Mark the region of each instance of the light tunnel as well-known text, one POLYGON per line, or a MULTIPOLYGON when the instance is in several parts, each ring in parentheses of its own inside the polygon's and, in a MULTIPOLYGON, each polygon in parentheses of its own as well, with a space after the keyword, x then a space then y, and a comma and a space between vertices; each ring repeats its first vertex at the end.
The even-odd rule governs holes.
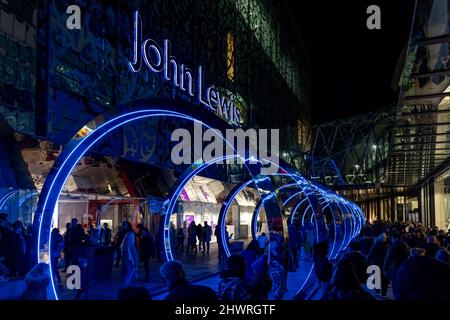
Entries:
MULTIPOLYGON (((170 238, 170 219, 182 189, 191 179, 209 167, 229 158, 240 158, 249 178, 247 182, 240 183, 229 193, 220 210, 219 219, 221 234, 218 243, 229 257, 230 253, 225 240, 225 217, 229 207, 239 192, 252 184, 259 194, 261 202, 255 209, 252 219, 252 236, 256 237, 255 224, 260 211, 265 208, 267 219, 273 221, 268 231, 280 233, 286 241, 289 237, 288 225, 294 221, 293 216, 300 218, 303 224, 308 222, 313 229, 315 242, 327 241, 333 243, 329 258, 335 258, 360 231, 364 218, 360 208, 326 188, 311 183, 286 163, 279 164, 277 174, 264 176, 260 174, 262 166, 260 161, 240 155, 234 150, 236 154, 232 156, 220 157, 206 162, 198 161, 185 170, 173 187, 170 197, 164 205, 160 227, 163 255, 164 260, 173 260, 173 255, 170 238), (332 221, 327 221, 323 211, 330 208, 332 221), (332 240, 328 224, 334 226, 335 232, 332 240), (286 216, 286 207, 292 208, 289 217, 286 216), (341 223, 345 227, 338 227, 341 223)), ((99 117, 90 123, 89 133, 84 136, 74 136, 59 155, 50 171, 40 194, 33 222, 35 250, 34 254, 37 261, 49 263, 51 256, 50 248, 52 224, 56 204, 67 179, 78 162, 99 141, 113 131, 127 124, 143 119, 162 117, 186 120, 198 123, 207 128, 224 128, 224 123, 208 113, 204 114, 205 119, 201 121, 195 117, 196 112, 166 103, 144 100, 121 106, 99 117)), ((50 263, 50 271, 53 299, 58 299, 50 263)))

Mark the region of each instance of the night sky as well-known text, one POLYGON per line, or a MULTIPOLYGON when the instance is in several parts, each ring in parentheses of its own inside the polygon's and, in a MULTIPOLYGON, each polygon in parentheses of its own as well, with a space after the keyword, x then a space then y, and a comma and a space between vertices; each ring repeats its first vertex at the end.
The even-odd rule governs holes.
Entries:
POLYGON ((408 41, 414 8, 414 0, 393 0, 321 1, 287 0, 290 9, 308 50, 311 60, 312 108, 312 120, 315 124, 383 108, 387 106, 395 105, 398 101, 398 92, 391 88, 395 68, 408 41), (369 15, 365 13, 368 6, 373 4, 380 6, 381 10, 381 30, 369 30, 366 26, 366 21, 369 15))

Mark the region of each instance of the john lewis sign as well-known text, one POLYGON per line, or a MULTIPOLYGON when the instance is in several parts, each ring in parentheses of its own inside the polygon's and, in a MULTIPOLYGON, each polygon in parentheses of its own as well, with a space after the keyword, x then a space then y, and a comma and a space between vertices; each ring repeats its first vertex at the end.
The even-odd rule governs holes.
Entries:
POLYGON ((166 81, 171 81, 173 85, 195 99, 198 104, 204 106, 231 124, 236 125, 241 125, 241 114, 234 101, 213 86, 204 83, 203 67, 199 66, 195 72, 184 64, 178 62, 175 57, 171 55, 170 41, 165 39, 162 48, 155 40, 151 39, 143 40, 142 33, 142 21, 138 11, 134 12, 134 48, 133 61, 128 61, 129 68, 133 72, 139 72, 144 64, 153 72, 158 73, 162 72, 166 81))

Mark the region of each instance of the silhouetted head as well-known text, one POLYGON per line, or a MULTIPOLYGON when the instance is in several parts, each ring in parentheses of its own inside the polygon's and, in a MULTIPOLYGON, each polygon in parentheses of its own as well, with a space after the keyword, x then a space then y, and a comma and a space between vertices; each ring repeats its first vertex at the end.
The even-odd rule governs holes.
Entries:
POLYGON ((448 250, 444 249, 439 249, 441 250, 438 250, 435 256, 435 260, 436 259, 440 261, 445 263, 450 264, 450 252, 448 250))
POLYGON ((178 280, 182 280, 185 279, 185 274, 182 262, 181 262, 177 260, 172 260, 164 263, 160 268, 160 273, 165 282, 170 286, 172 283, 178 280))
POLYGON ((246 249, 249 250, 255 251, 259 251, 259 245, 258 241, 254 240, 251 240, 249 244, 248 244, 246 249))
POLYGON ((331 281, 332 285, 337 288, 343 290, 352 290, 361 288, 360 283, 356 275, 352 262, 348 259, 344 258, 338 262, 335 268, 331 281))
POLYGON ((242 255, 238 254, 232 254, 227 260, 227 270, 229 275, 231 276, 243 278, 245 276, 246 266, 246 261, 244 257, 242 255))
POLYGON ((426 240, 426 243, 429 244, 437 244, 437 238, 434 236, 428 236, 426 240))
POLYGON ((126 231, 130 231, 131 230, 131 226, 130 222, 126 221, 125 221, 123 222, 122 223, 122 230, 126 231))

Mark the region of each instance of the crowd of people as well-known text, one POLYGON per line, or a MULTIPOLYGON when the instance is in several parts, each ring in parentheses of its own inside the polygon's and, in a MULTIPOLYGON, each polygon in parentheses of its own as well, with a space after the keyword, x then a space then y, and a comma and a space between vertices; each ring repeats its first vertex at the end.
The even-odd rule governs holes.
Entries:
POLYGON ((30 225, 27 229, 21 221, 17 221, 13 223, 8 222, 6 214, 0 213, 0 282, 4 282, 12 279, 23 278, 31 268, 31 261, 30 256, 32 241, 32 229, 30 225))
MULTIPOLYGON (((287 272, 295 272, 299 267, 301 257, 314 263, 315 276, 320 288, 320 300, 368 300, 388 298, 402 300, 425 299, 450 299, 450 233, 435 227, 424 227, 420 223, 406 222, 393 223, 380 221, 369 223, 362 228, 361 232, 335 260, 329 260, 329 242, 314 243, 310 238, 313 229, 294 220, 289 226, 288 251, 283 235, 275 232, 261 233, 256 240, 251 240, 242 252, 233 254, 226 259, 226 267, 220 274, 217 290, 192 284, 187 280, 182 262, 175 260, 161 264, 160 273, 168 286, 167 300, 239 301, 252 300, 282 299, 287 289, 287 272), (381 271, 379 279, 370 277, 377 268, 381 271), (375 289, 368 286, 371 281, 375 289)), ((132 287, 133 280, 138 278, 138 267, 141 262, 144 270, 142 281, 150 281, 150 260, 158 257, 158 242, 143 224, 133 226, 125 220, 113 238, 111 228, 106 223, 99 229, 90 226, 86 232, 75 217, 66 227, 66 231, 62 236, 57 228, 52 230, 50 248, 51 265, 56 281, 61 281, 59 266, 64 252, 64 267, 76 264, 89 268, 77 249, 86 246, 108 247, 115 252, 115 266, 121 268, 123 285, 119 295, 120 299, 142 298, 151 299, 150 294, 145 287, 132 287)), ((21 222, 8 223, 4 215, 0 215, 0 276, 2 280, 23 277, 27 285, 23 297, 45 298, 44 288, 49 283, 43 274, 50 271, 48 267, 38 264, 31 269, 31 262, 27 261, 31 248, 31 228, 25 228, 21 222)), ((219 228, 213 231, 206 221, 202 226, 192 222, 187 229, 181 228, 176 231, 176 251, 209 254, 211 236, 221 237, 219 228)), ((83 281, 83 288, 77 294, 87 293, 88 279, 83 281)), ((219 259, 225 259, 225 254, 219 250, 219 259)), ((225 229, 227 242, 231 238, 225 229)))
MULTIPOLYGON (((196 225, 195 221, 191 221, 188 227, 186 221, 183 227, 178 228, 176 232, 176 246, 175 251, 184 252, 186 247, 186 253, 189 254, 189 252, 196 254, 200 252, 203 254, 209 254, 210 248, 210 243, 212 239, 212 228, 205 220, 204 225, 200 224, 196 225), (198 243, 198 249, 196 248, 198 243)), ((218 234, 217 228, 215 231, 216 238, 218 234)))
POLYGON ((321 285, 323 300, 359 300, 390 299, 403 300, 440 299, 450 300, 450 233, 435 227, 424 227, 420 223, 406 222, 390 222, 376 221, 365 226, 358 237, 352 241, 344 253, 334 261, 330 261, 326 258, 328 251, 327 243, 316 244, 314 248, 314 259, 316 276, 321 285), (374 271, 377 266, 380 272, 380 279, 370 278, 374 271), (388 288, 392 289, 388 297, 388 288), (370 285, 366 282, 372 283, 375 288, 370 285))
MULTIPOLYGON (((270 244, 266 236, 263 232, 258 239, 250 241, 246 248, 239 254, 235 253, 226 258, 226 267, 220 274, 220 281, 216 290, 206 286, 192 284, 187 279, 183 263, 178 260, 172 260, 164 263, 160 268, 160 273, 169 290, 164 300, 170 301, 197 301, 201 302, 236 301, 281 300, 286 290, 286 271, 283 265, 282 255, 284 238, 279 234, 275 233, 271 234, 270 244)), ((146 300, 152 298, 147 289, 137 286, 132 286, 119 290, 118 300, 146 300)))

